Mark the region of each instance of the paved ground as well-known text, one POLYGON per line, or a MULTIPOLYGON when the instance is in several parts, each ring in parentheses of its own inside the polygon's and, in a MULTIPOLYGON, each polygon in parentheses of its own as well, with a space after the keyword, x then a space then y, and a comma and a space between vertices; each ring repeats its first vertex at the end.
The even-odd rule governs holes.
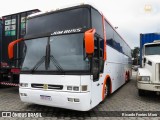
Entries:
MULTIPOLYGON (((130 119, 145 120, 149 120, 151 119, 156 120, 160 120, 160 117, 149 118, 145 117, 105 117, 107 113, 103 111, 113 111, 107 114, 111 115, 115 115, 122 114, 121 112, 112 112, 115 111, 160 111, 160 96, 156 95, 152 93, 148 93, 147 95, 143 97, 139 97, 137 91, 136 87, 135 72, 133 72, 133 76, 129 83, 126 84, 109 97, 102 103, 100 104, 92 110, 88 112, 80 112, 62 109, 38 105, 23 103, 20 101, 18 93, 18 88, 12 87, 8 88, 2 87, 4 88, 0 88, 0 111, 43 111, 43 115, 51 116, 52 117, 40 118, 33 118, 36 120, 36 119, 40 120, 47 119, 47 120, 54 119, 59 119, 63 120, 63 119, 67 120, 72 119, 77 119, 81 120, 86 119, 91 119, 98 120, 96 119, 104 120, 104 119, 108 120, 112 119, 113 120, 126 120, 130 119)), ((17 117, 19 118, 11 118, 14 120, 21 119, 28 120, 31 118, 21 118, 17 117)), ((5 120, 10 118, 0 118, 0 120, 5 120)))

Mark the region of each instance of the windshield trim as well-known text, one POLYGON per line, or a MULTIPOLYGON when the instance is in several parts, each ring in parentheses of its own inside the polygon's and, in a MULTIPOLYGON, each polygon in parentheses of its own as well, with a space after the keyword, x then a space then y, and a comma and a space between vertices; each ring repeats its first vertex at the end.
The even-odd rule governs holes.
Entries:
POLYGON ((66 71, 62 72, 56 71, 35 71, 32 73, 31 71, 25 70, 26 71, 21 71, 20 74, 28 74, 41 75, 90 75, 90 70, 86 70, 80 71, 79 70, 75 71, 66 71))
POLYGON ((95 10, 95 8, 88 4, 83 4, 85 5, 78 5, 66 8, 58 9, 60 10, 52 11, 48 12, 34 16, 28 17, 27 20, 33 19, 39 17, 48 15, 58 13, 72 10, 82 8, 86 8, 90 11, 91 8, 94 8, 95 10))
POLYGON ((32 39, 36 39, 46 37, 58 36, 65 35, 74 34, 78 34, 83 33, 88 30, 92 28, 85 28, 87 29, 83 29, 79 32, 76 32, 66 33, 54 35, 51 33, 47 33, 34 35, 28 35, 24 36, 24 41, 31 40, 32 39))

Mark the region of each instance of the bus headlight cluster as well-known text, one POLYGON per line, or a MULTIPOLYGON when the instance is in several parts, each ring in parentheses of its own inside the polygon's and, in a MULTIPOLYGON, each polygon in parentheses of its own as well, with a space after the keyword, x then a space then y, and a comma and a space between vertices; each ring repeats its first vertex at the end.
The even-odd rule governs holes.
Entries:
POLYGON ((27 93, 20 93, 21 96, 27 96, 27 93))
POLYGON ((78 86, 74 86, 73 89, 73 91, 79 91, 79 87, 78 86))
POLYGON ((80 87, 81 89, 81 91, 84 92, 88 90, 88 86, 86 85, 81 85, 83 86, 78 87, 80 86, 67 86, 67 90, 70 91, 80 91, 80 87))
POLYGON ((141 79, 141 81, 150 81, 150 77, 148 76, 142 76, 141 79))
POLYGON ((78 98, 68 98, 68 101, 71 102, 80 102, 80 99, 78 98))
POLYGON ((79 91, 79 86, 67 86, 67 90, 74 91, 79 91))
POLYGON ((67 90, 72 90, 72 86, 67 86, 67 90))
POLYGON ((20 83, 20 87, 28 87, 28 83, 20 83))

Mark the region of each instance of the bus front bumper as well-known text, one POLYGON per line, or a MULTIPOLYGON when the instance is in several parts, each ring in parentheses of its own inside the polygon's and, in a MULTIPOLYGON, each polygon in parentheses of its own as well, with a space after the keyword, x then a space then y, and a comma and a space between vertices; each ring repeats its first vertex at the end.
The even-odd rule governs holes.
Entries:
POLYGON ((137 82, 137 86, 139 90, 140 89, 150 91, 155 91, 159 92, 160 90, 160 84, 153 84, 149 83, 137 82))
POLYGON ((90 92, 83 93, 77 92, 79 93, 67 92, 61 92, 51 91, 37 90, 29 89, 19 88, 20 97, 21 101, 29 103, 33 103, 36 104, 49 106, 63 108, 82 111, 87 111, 91 109, 91 96, 90 92))

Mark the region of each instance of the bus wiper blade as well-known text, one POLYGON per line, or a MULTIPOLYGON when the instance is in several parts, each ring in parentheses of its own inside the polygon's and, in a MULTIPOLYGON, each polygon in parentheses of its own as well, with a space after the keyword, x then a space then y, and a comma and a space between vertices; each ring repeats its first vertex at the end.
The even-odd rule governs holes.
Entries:
POLYGON ((58 70, 62 72, 65 71, 63 69, 54 57, 52 54, 51 57, 50 55, 51 60, 58 70))
POLYGON ((45 56, 43 56, 32 69, 31 72, 32 74, 45 60, 45 56))

